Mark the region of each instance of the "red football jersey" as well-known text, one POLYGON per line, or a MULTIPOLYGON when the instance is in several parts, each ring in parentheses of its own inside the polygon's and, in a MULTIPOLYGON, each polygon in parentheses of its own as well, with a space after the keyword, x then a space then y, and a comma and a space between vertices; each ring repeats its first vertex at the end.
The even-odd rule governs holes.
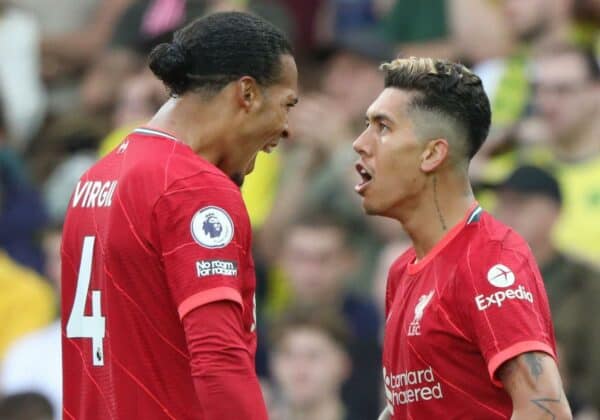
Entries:
POLYGON ((417 263, 414 249, 410 249, 397 259, 390 269, 386 295, 386 319, 383 359, 386 401, 393 419, 509 419, 512 413, 512 401, 495 374, 504 361, 524 352, 539 351, 555 356, 555 342, 548 302, 541 276, 528 246, 520 236, 475 205, 468 213, 464 220, 448 232, 442 241, 417 263))
POLYGON ((251 255, 251 227, 239 188, 220 170, 198 156, 186 145, 168 134, 148 129, 137 129, 116 148, 82 176, 73 194, 65 220, 62 249, 62 313, 64 392, 64 419, 203 419, 190 370, 190 358, 181 319, 193 309, 203 304, 220 300, 234 301, 242 305, 245 340, 249 353, 254 357, 256 346, 254 298, 255 286, 254 264, 251 255))

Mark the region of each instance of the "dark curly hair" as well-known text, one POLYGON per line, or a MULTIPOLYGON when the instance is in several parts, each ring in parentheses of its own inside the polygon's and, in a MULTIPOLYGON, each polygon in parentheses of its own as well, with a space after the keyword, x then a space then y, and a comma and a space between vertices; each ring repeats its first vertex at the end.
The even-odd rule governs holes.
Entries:
POLYGON ((172 96, 180 96, 191 90, 200 90, 210 93, 216 93, 229 83, 243 76, 251 76, 262 86, 267 86, 277 81, 281 74, 281 55, 292 53, 291 44, 280 30, 262 18, 247 13, 235 12, 223 12, 209 15, 196 20, 174 34, 172 42, 159 44, 149 55, 149 67, 158 78, 162 80, 169 89, 172 96))

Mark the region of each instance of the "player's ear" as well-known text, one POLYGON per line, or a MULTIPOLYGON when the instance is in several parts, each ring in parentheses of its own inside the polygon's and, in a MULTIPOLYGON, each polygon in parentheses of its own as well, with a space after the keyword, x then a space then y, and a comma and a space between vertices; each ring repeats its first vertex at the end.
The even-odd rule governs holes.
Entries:
POLYGON ((259 106, 262 99, 261 93, 258 84, 254 78, 249 76, 244 76, 237 81, 236 90, 236 95, 238 103, 241 107, 247 111, 249 111, 254 107, 259 106))
POLYGON ((423 172, 428 173, 432 172, 435 170, 447 159, 449 151, 447 139, 439 138, 428 141, 426 146, 421 155, 421 159, 420 168, 423 172))

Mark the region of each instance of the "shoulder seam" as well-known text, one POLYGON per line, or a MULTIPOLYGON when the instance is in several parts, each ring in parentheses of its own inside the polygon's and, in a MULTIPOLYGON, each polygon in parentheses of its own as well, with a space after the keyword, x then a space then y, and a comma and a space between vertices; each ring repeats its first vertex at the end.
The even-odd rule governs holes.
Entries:
MULTIPOLYGON (((524 245, 529 246, 527 242, 517 234, 519 233, 509 226, 505 226, 506 230, 501 238, 497 238, 489 239, 487 243, 498 243, 503 250, 509 250, 517 253, 524 258, 528 256, 522 252, 522 250, 516 247, 507 245, 506 242, 509 236, 513 235, 517 235, 521 240, 524 245)), ((481 224, 477 225, 485 229, 489 235, 489 230, 486 224, 481 225, 481 224)))
MULTIPOLYGON (((226 180, 230 181, 224 174, 220 174, 206 169, 202 169, 184 177, 180 177, 170 182, 163 190, 158 196, 155 201, 151 207, 152 210, 151 213, 154 214, 155 208, 158 203, 166 194, 172 187, 176 182, 182 181, 203 174, 209 174, 213 175, 218 178, 223 178, 226 180)), ((217 187, 213 185, 205 187, 207 188, 215 188, 226 189, 226 187, 217 187)), ((237 191, 232 188, 231 191, 237 191)), ((175 189, 173 192, 178 190, 175 189)))
POLYGON ((171 188, 174 183, 188 179, 201 174, 210 174, 218 178, 222 178, 228 182, 232 182, 225 174, 212 171, 205 168, 203 168, 189 175, 183 177, 179 177, 170 182, 164 189, 161 195, 171 188))

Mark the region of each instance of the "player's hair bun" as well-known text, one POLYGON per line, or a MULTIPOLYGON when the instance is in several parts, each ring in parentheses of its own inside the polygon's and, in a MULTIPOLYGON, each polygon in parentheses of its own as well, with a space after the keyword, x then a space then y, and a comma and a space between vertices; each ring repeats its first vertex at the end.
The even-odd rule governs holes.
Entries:
POLYGON ((187 76, 187 62, 185 52, 179 44, 173 43, 161 43, 152 50, 149 57, 149 66, 152 71, 159 79, 163 81, 173 94, 179 94, 184 92, 188 86, 189 80, 187 76))

